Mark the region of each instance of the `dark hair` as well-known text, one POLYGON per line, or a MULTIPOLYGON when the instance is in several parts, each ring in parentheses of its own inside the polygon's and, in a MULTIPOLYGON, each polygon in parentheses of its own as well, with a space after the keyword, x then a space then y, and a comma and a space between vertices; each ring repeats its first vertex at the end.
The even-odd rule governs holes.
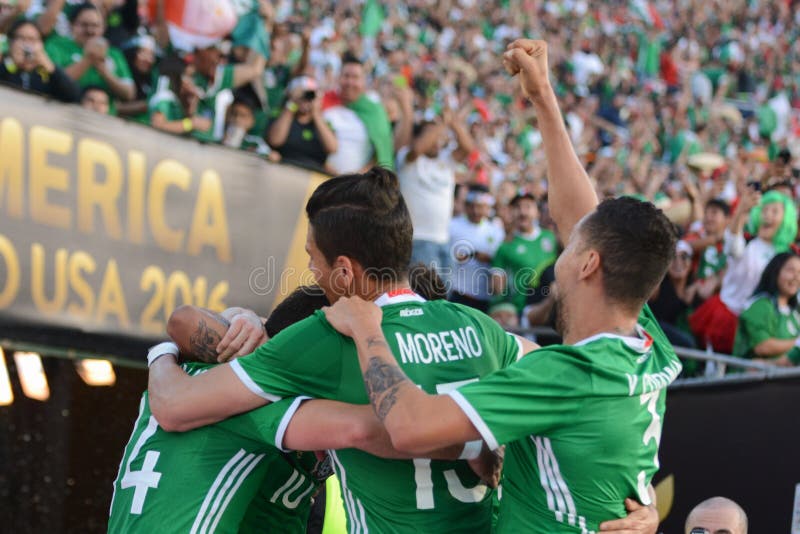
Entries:
POLYGON ((25 18, 20 18, 13 22, 7 32, 7 37, 9 42, 10 42, 16 39, 16 34, 21 27, 28 25, 30 25, 35 28, 40 40, 44 40, 44 37, 39 27, 32 20, 25 18))
MULTIPOLYGON (((100 12, 99 8, 94 4, 90 2, 84 2, 73 8, 74 9, 68 18, 70 25, 74 25, 76 21, 83 12, 88 10, 92 10, 97 11, 99 14, 100 12)), ((102 19, 102 13, 101 16, 102 19)))
POLYGON ((342 66, 349 64, 357 64, 363 67, 363 63, 352 51, 346 51, 342 56, 341 60, 342 66))
POLYGON ((340 254, 356 261, 372 276, 378 276, 381 280, 394 281, 404 278, 408 270, 411 254, 413 227, 408 209, 400 191, 397 177, 392 171, 379 167, 374 167, 366 173, 344 175, 333 178, 320 185, 311 196, 306 206, 306 210, 316 245, 331 265, 340 254))
POLYGON ((99 91, 105 93, 106 93, 106 90, 102 87, 98 85, 89 85, 87 86, 81 90, 81 100, 90 92, 95 91, 99 91))
POLYGON ((731 211, 731 208, 729 204, 723 200, 718 198, 714 198, 706 202, 705 209, 707 209, 710 207, 714 207, 720 210, 724 213, 726 217, 730 215, 731 211))
MULTIPOLYGON (((758 284, 752 295, 754 297, 760 294, 767 294, 773 297, 777 297, 779 293, 778 284, 778 279, 780 272, 786 263, 793 257, 799 257, 793 252, 784 252, 773 257, 764 269, 758 284)), ((793 308, 797 306, 797 295, 792 295, 788 301, 790 306, 793 308)))
POLYGON ((310 316, 317 310, 330 304, 320 286, 300 286, 291 293, 272 311, 264 326, 267 333, 271 338, 275 336, 283 329, 310 316))
POLYGON ((433 121, 426 120, 424 121, 418 122, 413 125, 412 132, 412 137, 415 138, 419 137, 425 129, 430 126, 437 124, 433 121))
POLYGON ((536 198, 532 193, 528 192, 521 192, 514 196, 510 202, 510 206, 516 206, 520 202, 527 199, 532 201, 538 205, 536 198))
POLYGON ((581 223, 580 230, 587 246, 599 251, 605 294, 612 300, 633 310, 640 309, 664 277, 675 253, 677 237, 673 225, 661 211, 652 204, 629 197, 605 200, 581 223))
POLYGON ((447 298, 447 288, 445 284, 434 269, 422 263, 418 263, 411 266, 409 270, 409 284, 412 290, 427 300, 442 300, 447 298))

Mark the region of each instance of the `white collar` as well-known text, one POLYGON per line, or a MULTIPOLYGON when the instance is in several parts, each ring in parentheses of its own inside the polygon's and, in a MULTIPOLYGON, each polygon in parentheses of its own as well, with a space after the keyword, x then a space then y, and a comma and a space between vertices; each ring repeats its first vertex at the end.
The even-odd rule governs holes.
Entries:
POLYGON ((425 302, 425 299, 408 288, 404 288, 384 293, 373 302, 380 307, 395 304, 407 302, 425 302))
POLYGON ((639 337, 625 336, 603 332, 584 339, 573 344, 573 346, 583 346, 602 338, 619 339, 634 351, 641 353, 646 353, 652 348, 653 342, 653 338, 644 329, 641 325, 636 324, 636 333, 639 337))

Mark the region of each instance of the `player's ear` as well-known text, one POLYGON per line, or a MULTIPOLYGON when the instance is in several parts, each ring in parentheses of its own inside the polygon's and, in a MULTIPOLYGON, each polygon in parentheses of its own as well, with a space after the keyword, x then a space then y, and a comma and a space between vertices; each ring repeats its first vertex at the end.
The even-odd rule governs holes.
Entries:
POLYGON ((601 266, 601 259, 599 253, 593 249, 589 249, 585 253, 579 274, 579 280, 585 280, 599 271, 601 266))
POLYGON ((351 288, 356 276, 355 270, 356 266, 352 260, 348 257, 340 254, 335 260, 332 267, 336 274, 337 280, 337 285, 343 289, 346 288, 351 288))

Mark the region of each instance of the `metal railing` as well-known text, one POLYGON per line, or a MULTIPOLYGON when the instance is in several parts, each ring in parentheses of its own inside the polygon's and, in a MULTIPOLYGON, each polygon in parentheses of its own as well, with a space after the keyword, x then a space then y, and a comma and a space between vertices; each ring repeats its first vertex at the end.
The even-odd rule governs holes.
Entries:
MULTIPOLYGON (((754 382, 773 379, 800 377, 800 367, 788 368, 768 363, 741 358, 715 352, 675 346, 674 351, 681 358, 705 362, 707 367, 703 376, 677 379, 669 388, 682 388, 754 382), (729 368, 742 370, 743 372, 727 373, 729 368)), ((544 336, 548 337, 559 336, 556 331, 548 327, 532 327, 523 329, 509 329, 515 334, 537 338, 544 336)))

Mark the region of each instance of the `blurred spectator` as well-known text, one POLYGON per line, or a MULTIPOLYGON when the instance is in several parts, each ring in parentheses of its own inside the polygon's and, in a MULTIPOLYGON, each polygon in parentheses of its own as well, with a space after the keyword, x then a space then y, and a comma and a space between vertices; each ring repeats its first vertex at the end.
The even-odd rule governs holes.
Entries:
POLYGON ((685 525, 685 534, 697 533, 716 534, 748 534, 748 520, 745 511, 735 502, 724 497, 713 497, 702 502, 693 508, 687 517, 685 525))
POLYGON ((163 76, 159 79, 156 91, 149 103, 150 124, 156 129, 170 133, 181 135, 195 135, 200 134, 203 139, 208 137, 213 124, 212 120, 199 114, 200 92, 194 84, 191 75, 193 67, 187 66, 186 73, 176 76, 163 76))
POLYGON ((155 40, 150 35, 144 35, 136 38, 125 52, 125 56, 130 68, 135 90, 135 95, 133 100, 129 102, 121 102, 117 104, 117 114, 146 124, 148 120, 148 99, 154 92, 157 81, 157 70, 156 66, 157 56, 157 48, 155 40))
POLYGON ((465 200, 465 213, 453 218, 450 223, 450 250, 455 260, 455 265, 451 279, 452 289, 450 300, 487 312, 489 307, 490 262, 504 238, 503 230, 490 220, 491 209, 494 204, 494 199, 486 187, 477 185, 469 188, 465 200))
POLYGON ((257 105, 254 101, 243 94, 239 94, 229 106, 226 114, 225 133, 221 142, 225 146, 255 153, 262 156, 270 155, 270 150, 265 141, 259 136, 250 133, 255 124, 255 110, 257 105))
POLYGON ((333 174, 345 174, 360 171, 375 164, 394 170, 394 157, 393 134, 389 121, 383 106, 366 95, 366 75, 364 65, 354 56, 348 54, 343 57, 338 91, 325 93, 322 105, 324 118, 331 126, 338 141, 337 151, 330 155, 327 161, 327 166, 333 174))
POLYGON ((194 136, 199 139, 208 142, 221 140, 223 136, 227 108, 233 100, 232 91, 261 78, 266 60, 261 54, 250 49, 245 63, 235 64, 225 63, 221 42, 206 47, 195 49, 191 67, 183 74, 191 79, 191 88, 197 94, 198 100, 196 114, 211 122, 211 127, 207 129, 196 129, 194 136))
POLYGON ((800 364, 800 312, 797 308, 797 294, 800 289, 800 257, 791 251, 776 255, 767 265, 753 294, 753 299, 740 315, 733 353, 736 356, 764 361, 778 365, 787 366, 800 364))
POLYGON ((464 123, 464 116, 445 109, 442 120, 420 123, 409 147, 402 148, 398 153, 398 176, 400 187, 409 210, 414 228, 412 262, 424 264, 436 269, 439 275, 446 281, 451 277, 452 259, 449 244, 449 228, 453 210, 456 165, 457 161, 464 161, 474 148, 474 143, 464 123), (451 131, 455 138, 455 148, 449 146, 451 131))
POLYGON ((768 192, 762 199, 757 191, 748 188, 741 199, 725 239, 724 247, 728 266, 723 280, 720 294, 711 297, 690 316, 690 325, 693 333, 701 345, 710 344, 716 351, 730 354, 733 348, 738 315, 743 311, 755 288, 767 263, 777 253, 787 251, 797 235, 797 211, 791 199, 776 191, 768 192), (750 220, 750 230, 757 236, 748 243, 744 239, 744 228, 749 214, 750 220))
POLYGON ((694 225, 685 239, 691 248, 693 255, 696 259, 694 266, 695 279, 699 282, 698 288, 700 297, 704 300, 717 292, 721 284, 722 275, 726 266, 726 256, 723 250, 725 231, 730 222, 730 206, 722 199, 712 199, 705 204, 702 221, 694 225))
POLYGON ((516 308, 511 302, 500 302, 491 306, 488 312, 489 316, 505 329, 517 329, 520 327, 519 316, 516 308))
POLYGON ((557 300, 557 286, 555 280, 555 265, 553 264, 545 269, 539 281, 538 286, 531 291, 526 299, 526 305, 523 310, 521 322, 523 326, 528 327, 544 326, 555 328, 555 316, 557 300))
POLYGON ((280 115, 270 126, 266 136, 270 145, 280 156, 280 160, 287 163, 322 171, 329 154, 336 152, 338 144, 336 137, 323 117, 321 109, 321 97, 317 83, 312 77, 302 76, 291 81, 288 86, 286 102, 280 115))
POLYGON ((46 95, 64 102, 77 102, 80 95, 80 90, 77 84, 67 76, 65 72, 53 63, 44 48, 41 33, 33 22, 22 19, 14 23, 9 30, 8 34, 9 44, 9 52, 0 65, 0 82, 34 92, 46 95))
POLYGON ((528 295, 540 284, 540 278, 547 267, 555 262, 557 255, 557 243, 555 235, 550 230, 542 229, 539 224, 539 209, 535 197, 529 193, 520 193, 511 202, 515 225, 515 234, 511 240, 504 243, 500 246, 492 261, 493 273, 493 293, 496 300, 513 302, 519 314, 523 311, 528 295))
POLYGON ((271 42, 271 47, 269 60, 263 74, 263 82, 271 119, 275 119, 283 111, 286 97, 286 91, 290 81, 305 74, 308 66, 309 50, 309 29, 305 28, 301 33, 301 48, 299 57, 293 67, 290 63, 292 36, 289 31, 289 26, 285 24, 275 24, 271 42))
POLYGON ((691 270, 692 258, 692 248, 685 240, 678 240, 675 255, 662 282, 650 298, 649 303, 651 309, 670 342, 676 346, 694 348, 695 344, 689 332, 687 318, 688 312, 695 298, 697 291, 697 285, 693 283, 691 270))
POLYGON ((55 35, 49 37, 44 46, 55 64, 63 68, 68 76, 79 83, 81 88, 96 86, 103 88, 114 99, 129 101, 135 97, 135 89, 129 68, 122 52, 118 49, 110 46, 103 36, 105 25, 103 17, 98 8, 92 3, 83 3, 75 8, 70 18, 72 38, 55 35))
POLYGON ((80 102, 82 107, 107 116, 110 110, 110 99, 108 95, 101 87, 95 86, 88 86, 83 91, 80 102))

